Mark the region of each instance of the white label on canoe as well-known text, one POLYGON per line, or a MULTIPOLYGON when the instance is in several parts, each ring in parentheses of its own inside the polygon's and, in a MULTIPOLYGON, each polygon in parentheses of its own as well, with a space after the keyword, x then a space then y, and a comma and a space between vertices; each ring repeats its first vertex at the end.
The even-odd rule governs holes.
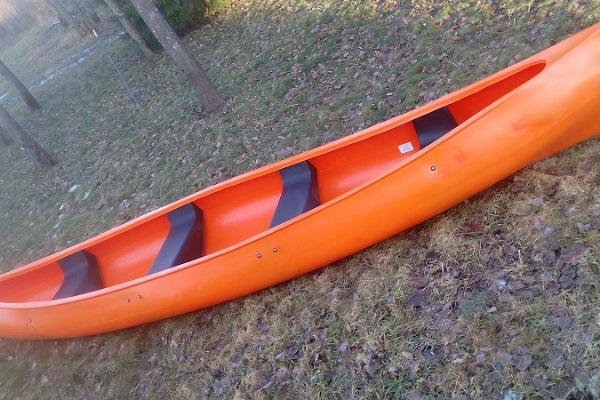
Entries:
POLYGON ((400 153, 403 154, 407 153, 414 150, 414 148, 411 142, 407 142, 398 146, 400 153))

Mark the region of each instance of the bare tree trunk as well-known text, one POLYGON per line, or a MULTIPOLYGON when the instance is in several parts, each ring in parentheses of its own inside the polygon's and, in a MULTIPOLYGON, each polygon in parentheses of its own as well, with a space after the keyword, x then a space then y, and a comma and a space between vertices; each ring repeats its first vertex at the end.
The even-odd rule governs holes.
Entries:
POLYGON ((27 105, 31 110, 37 110, 41 108, 41 106, 37 100, 33 96, 28 89, 14 74, 0 59, 0 74, 7 80, 16 88, 23 99, 27 105))
POLYGON ((60 0, 47 0, 49 5, 52 7, 57 14, 60 22, 65 28, 69 26, 75 26, 73 18, 69 12, 64 6, 60 0))
POLYGON ((175 62, 179 68, 183 70, 192 88, 198 96, 202 107, 209 112, 216 110, 224 103, 224 99, 211 83, 207 75, 200 65, 186 50, 182 42, 174 31, 151 0, 131 0, 131 2, 144 21, 151 30, 156 38, 168 54, 175 62))
POLYGON ((117 3, 113 0, 104 0, 105 2, 118 19, 121 24, 129 35, 138 45, 144 54, 149 57, 153 54, 153 53, 134 25, 129 21, 117 3))
POLYGON ((5 108, 0 105, 0 130, 1 130, 11 136, 20 143, 24 150, 37 162, 42 166, 47 167, 55 165, 56 161, 29 135, 7 111, 5 108))

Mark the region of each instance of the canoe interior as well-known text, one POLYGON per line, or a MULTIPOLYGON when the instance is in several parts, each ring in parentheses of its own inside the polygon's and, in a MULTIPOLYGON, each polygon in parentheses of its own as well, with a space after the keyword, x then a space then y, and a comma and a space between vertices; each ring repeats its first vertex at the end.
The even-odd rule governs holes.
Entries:
POLYGON ((71 260, 62 260, 0 276, 0 302, 21 302, 41 301, 72 296, 126 282, 227 248, 273 227, 276 213, 283 219, 296 216, 318 205, 323 205, 358 186, 376 178, 398 166, 400 162, 463 123, 497 100, 534 77, 543 70, 545 64, 540 62, 464 97, 457 96, 450 104, 414 120, 400 124, 380 133, 312 157, 290 171, 274 171, 206 195, 197 199, 179 216, 163 214, 88 248, 71 260), (66 263, 72 263, 68 271, 66 263))

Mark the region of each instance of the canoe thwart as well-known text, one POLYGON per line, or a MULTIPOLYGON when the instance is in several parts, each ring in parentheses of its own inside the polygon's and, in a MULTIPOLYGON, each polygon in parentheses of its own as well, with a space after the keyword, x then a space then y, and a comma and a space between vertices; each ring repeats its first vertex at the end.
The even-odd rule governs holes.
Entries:
POLYGON ((443 107, 430 113, 415 119, 413 123, 418 136, 421 148, 423 148, 434 142, 452 130, 457 127, 457 125, 454 118, 447 107, 443 107))
POLYGON ((148 275, 176 266, 200 257, 203 255, 203 214, 201 209, 191 202, 168 213, 168 218, 170 227, 170 231, 157 256, 148 272, 148 275))
POLYGON ((284 168, 279 171, 283 184, 283 191, 271 222, 270 227, 276 226, 286 221, 302 214, 316 207, 320 204, 316 172, 313 166, 307 160, 297 164, 284 168))
POLYGON ((66 298, 101 289, 102 285, 99 272, 98 264, 95 256, 84 250, 66 257, 58 262, 64 274, 63 281, 58 291, 53 299, 59 299, 66 298))

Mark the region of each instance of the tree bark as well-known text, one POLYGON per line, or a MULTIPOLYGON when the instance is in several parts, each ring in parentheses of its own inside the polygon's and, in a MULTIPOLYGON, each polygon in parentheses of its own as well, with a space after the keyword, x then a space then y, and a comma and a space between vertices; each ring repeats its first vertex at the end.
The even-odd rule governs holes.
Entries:
POLYGON ((58 16, 59 20, 64 27, 73 26, 74 22, 73 18, 69 12, 64 6, 61 2, 61 0, 48 0, 49 5, 52 7, 58 16))
POLYGON ((211 83, 205 72, 198 62, 190 55, 177 35, 151 0, 131 0, 131 2, 139 14, 150 29, 158 41, 177 65, 185 74, 192 88, 198 96, 202 107, 209 112, 216 110, 224 103, 224 99, 211 83))
POLYGON ((148 47, 146 42, 136 28, 127 18, 117 3, 113 0, 103 0, 115 15, 125 30, 129 35, 137 44, 145 55, 149 57, 153 54, 152 50, 148 47))
POLYGON ((55 165, 56 163, 52 156, 43 149, 18 123, 7 111, 5 108, 0 105, 0 130, 1 130, 14 138, 33 159, 43 167, 49 167, 55 165))
POLYGON ((0 74, 7 80, 16 88, 26 104, 32 110, 37 110, 41 108, 41 106, 37 100, 33 96, 28 89, 14 74, 0 59, 0 74))

